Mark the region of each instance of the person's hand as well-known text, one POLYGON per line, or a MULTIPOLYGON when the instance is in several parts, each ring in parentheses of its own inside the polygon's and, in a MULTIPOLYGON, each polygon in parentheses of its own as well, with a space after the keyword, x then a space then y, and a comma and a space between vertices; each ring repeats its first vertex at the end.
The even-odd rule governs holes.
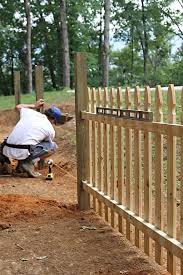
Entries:
POLYGON ((35 105, 35 109, 39 109, 44 106, 44 100, 42 99, 38 99, 40 100, 36 101, 35 105))

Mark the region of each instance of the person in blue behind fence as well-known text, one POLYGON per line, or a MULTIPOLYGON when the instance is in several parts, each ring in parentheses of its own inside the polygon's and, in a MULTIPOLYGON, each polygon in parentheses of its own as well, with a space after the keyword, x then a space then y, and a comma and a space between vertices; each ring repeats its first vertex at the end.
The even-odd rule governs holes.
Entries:
POLYGON ((57 147, 56 143, 53 141, 55 136, 55 131, 52 124, 57 124, 61 122, 61 118, 62 114, 59 108, 53 105, 49 108, 45 109, 43 113, 39 112, 40 108, 44 107, 45 103, 43 99, 39 99, 35 104, 18 104, 15 109, 20 112, 20 119, 8 137, 3 142, 1 145, 1 158, 4 158, 4 161, 7 162, 11 159, 18 160, 18 164, 16 168, 17 172, 27 172, 28 176, 33 177, 39 177, 41 174, 35 171, 34 165, 38 160, 46 158, 54 153, 57 147))

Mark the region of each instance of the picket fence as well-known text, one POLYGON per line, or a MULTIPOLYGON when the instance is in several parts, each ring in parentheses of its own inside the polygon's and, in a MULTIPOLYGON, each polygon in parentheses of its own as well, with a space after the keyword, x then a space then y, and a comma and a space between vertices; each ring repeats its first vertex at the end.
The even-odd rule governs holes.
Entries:
POLYGON ((154 258, 159 265, 167 265, 167 270, 172 274, 183 274, 183 164, 183 109, 183 92, 179 89, 176 93, 176 89, 172 83, 163 93, 160 84, 152 91, 147 85, 143 90, 138 87, 131 89, 127 86, 124 90, 120 87, 116 88, 87 88, 87 71, 84 54, 78 52, 75 57, 76 112, 77 155, 78 199, 80 209, 88 209, 92 207, 97 212, 108 222, 122 233, 138 247, 143 249, 145 253, 154 258), (118 109, 125 109, 142 110, 148 112, 153 112, 153 121, 144 121, 137 119, 125 119, 115 116, 96 113, 96 107, 108 107, 118 109))

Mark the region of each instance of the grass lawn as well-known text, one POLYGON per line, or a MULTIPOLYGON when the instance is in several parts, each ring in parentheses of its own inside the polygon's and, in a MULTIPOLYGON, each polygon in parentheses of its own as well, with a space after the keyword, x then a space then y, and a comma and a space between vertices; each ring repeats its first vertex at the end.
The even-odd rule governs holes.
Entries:
MULTIPOLYGON (((44 98, 46 103, 51 104, 56 104, 56 105, 60 106, 64 103, 74 103, 74 100, 75 96, 74 91, 70 90, 64 90, 66 89, 59 91, 50 91, 44 92, 44 98)), ((0 110, 12 109, 15 105, 15 97, 13 96, 0 96, 0 110)), ((182 110, 181 105, 181 91, 176 91, 176 115, 177 123, 180 123, 181 114, 182 110)), ((162 109, 164 117, 163 119, 166 123, 168 119, 168 114, 167 95, 167 91, 165 91, 161 94, 163 94, 163 107, 162 109)), ((22 94, 21 97, 21 103, 31 103, 35 102, 36 97, 34 92, 31 94, 22 94)), ((151 99, 152 103, 151 108, 155 116, 155 92, 151 90, 151 99)), ((141 92, 141 105, 142 111, 144 108, 144 92, 141 92)), ((134 108, 134 94, 132 91, 131 95, 132 109, 134 108)), ((125 94, 123 89, 123 108, 125 108, 125 94)))
MULTIPOLYGON (((75 96, 73 91, 61 90, 63 91, 50 91, 44 92, 44 98, 46 103, 51 104, 56 104, 60 106, 64 103, 68 102, 73 103, 74 101, 74 96, 75 96)), ((12 96, 0 96, 0 110, 13 109, 15 106, 15 98, 12 94, 12 96)), ((21 97, 21 103, 34 103, 36 99, 36 97, 35 93, 31 93, 33 94, 22 94, 21 97)))

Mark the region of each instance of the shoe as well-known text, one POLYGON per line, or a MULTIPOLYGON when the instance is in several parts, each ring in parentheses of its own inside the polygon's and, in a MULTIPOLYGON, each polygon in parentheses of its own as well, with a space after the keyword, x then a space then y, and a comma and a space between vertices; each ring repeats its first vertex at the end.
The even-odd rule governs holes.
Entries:
POLYGON ((25 162, 21 162, 19 165, 19 169, 23 170, 23 172, 27 172, 27 174, 31 177, 32 177, 36 178, 41 176, 41 175, 40 173, 35 171, 34 168, 34 164, 33 166, 32 162, 24 161, 25 162))

